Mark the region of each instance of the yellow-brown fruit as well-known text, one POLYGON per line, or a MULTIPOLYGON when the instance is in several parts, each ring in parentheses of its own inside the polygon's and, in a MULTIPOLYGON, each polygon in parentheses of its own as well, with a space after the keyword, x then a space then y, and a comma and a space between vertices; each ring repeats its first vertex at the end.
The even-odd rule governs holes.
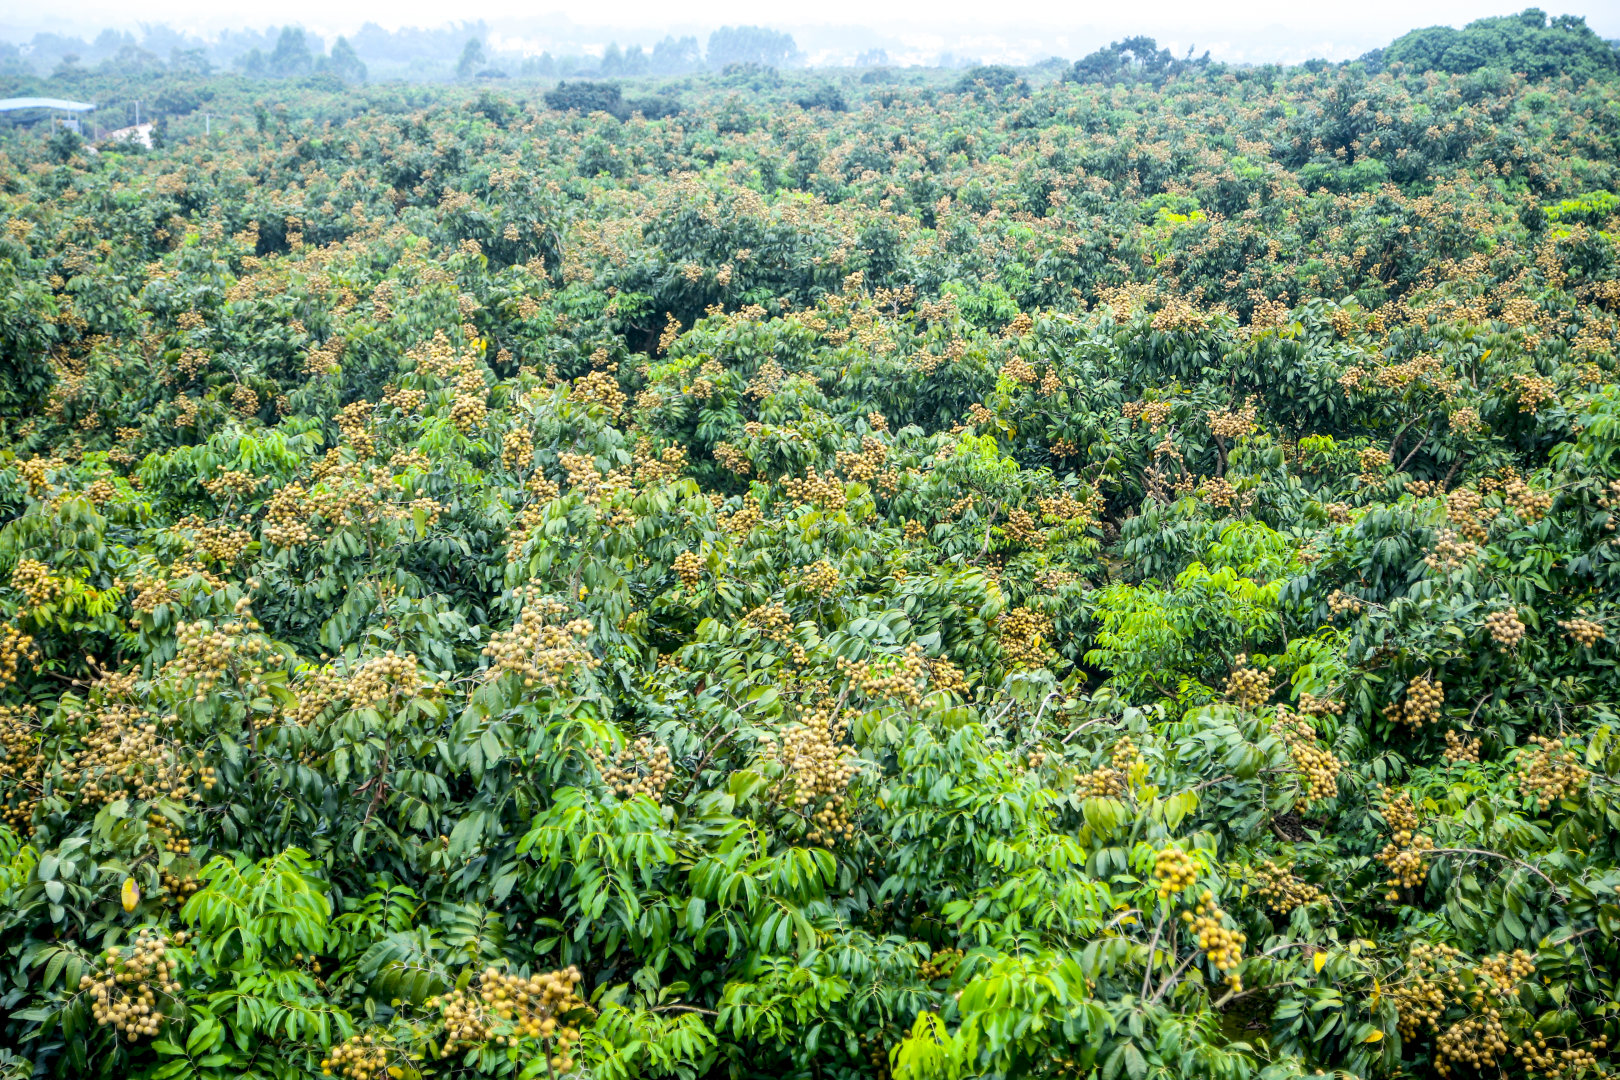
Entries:
POLYGON ((1485 618, 1485 625, 1491 637, 1498 647, 1507 650, 1516 649, 1526 633, 1524 623, 1520 621, 1516 608, 1510 607, 1504 610, 1492 613, 1485 618))
POLYGON ((1156 880, 1160 899, 1167 899, 1173 894, 1189 889, 1196 883, 1198 871, 1194 860, 1182 849, 1172 846, 1160 850, 1156 855, 1153 874, 1156 880))
POLYGON ((701 583, 703 571, 703 562, 700 556, 693 552, 687 551, 677 555, 673 562, 673 570, 683 585, 688 588, 694 588, 701 583))
POLYGON ((1574 754, 1563 746, 1561 740, 1532 735, 1528 741, 1537 749, 1524 751, 1517 759, 1519 788, 1522 796, 1534 798, 1540 811, 1546 811, 1555 802, 1575 797, 1586 786, 1591 773, 1579 764, 1574 754))
POLYGON ((1225 688, 1225 695, 1241 707, 1253 708, 1262 704, 1272 695, 1271 681, 1275 676, 1277 670, 1273 667, 1258 669, 1249 667, 1247 654, 1239 654, 1234 661, 1234 667, 1228 677, 1225 688))
POLYGON ((1579 617, 1568 620, 1559 620, 1558 625, 1579 645, 1584 648, 1593 648, 1598 641, 1605 639, 1606 633, 1602 624, 1589 619, 1579 617))

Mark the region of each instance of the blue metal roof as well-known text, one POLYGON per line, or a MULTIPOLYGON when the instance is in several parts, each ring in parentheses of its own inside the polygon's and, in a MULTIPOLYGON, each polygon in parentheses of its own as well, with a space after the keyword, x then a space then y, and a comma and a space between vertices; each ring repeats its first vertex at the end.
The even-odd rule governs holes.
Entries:
POLYGON ((23 97, 0 99, 0 111, 9 111, 27 109, 45 109, 80 112, 95 109, 95 104, 54 98, 23 97))

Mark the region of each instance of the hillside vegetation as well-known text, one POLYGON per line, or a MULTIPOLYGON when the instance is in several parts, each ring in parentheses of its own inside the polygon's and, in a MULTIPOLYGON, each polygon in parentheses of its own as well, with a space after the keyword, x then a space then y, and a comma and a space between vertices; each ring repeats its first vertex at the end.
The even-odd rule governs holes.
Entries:
POLYGON ((213 101, 265 101, 254 121, 172 131, 153 152, 14 131, 0 150, 0 1077, 964 1078, 1600 1077, 1620 1036, 1620 387, 1620 82, 1595 59, 1581 78, 1494 64, 1420 70, 1406 37, 1380 63, 1243 70, 1174 59, 1136 38, 1066 72, 787 73, 745 65, 664 87, 357 88, 203 80, 213 101))

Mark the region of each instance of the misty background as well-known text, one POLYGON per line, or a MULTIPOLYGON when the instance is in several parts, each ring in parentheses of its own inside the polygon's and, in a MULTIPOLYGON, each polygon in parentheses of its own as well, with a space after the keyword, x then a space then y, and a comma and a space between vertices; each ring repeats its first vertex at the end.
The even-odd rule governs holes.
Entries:
MULTIPOLYGON (((244 14, 170 0, 153 5, 107 8, 83 4, 0 14, 0 77, 65 78, 92 70, 136 76, 163 71, 200 75, 236 72, 255 77, 291 77, 322 68, 350 81, 672 76, 744 62, 776 67, 966 67, 978 64, 1032 65, 1054 58, 1078 60, 1123 38, 1144 34, 1177 57, 1208 54, 1214 61, 1241 64, 1355 60, 1409 31, 1436 24, 1460 27, 1477 18, 1514 12, 1476 3, 1399 4, 1377 0, 1349 14, 1265 1, 1230 9, 1175 0, 1130 10, 1001 6, 998 14, 945 4, 823 5, 812 22, 801 12, 779 20, 762 20, 760 10, 714 4, 710 21, 672 21, 667 6, 632 3, 598 11, 595 24, 565 13, 543 15, 501 14, 505 0, 491 0, 478 10, 486 17, 452 22, 434 17, 444 9, 399 4, 277 5, 278 23, 259 25, 244 14)), ((1620 4, 1608 3, 1584 16, 1591 29, 1606 40, 1620 39, 1620 4)))

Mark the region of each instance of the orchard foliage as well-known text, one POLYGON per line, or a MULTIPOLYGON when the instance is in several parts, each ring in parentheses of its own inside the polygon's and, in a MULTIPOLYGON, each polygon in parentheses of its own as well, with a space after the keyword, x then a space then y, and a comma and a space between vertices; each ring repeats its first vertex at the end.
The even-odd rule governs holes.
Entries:
POLYGON ((337 117, 315 92, 256 126, 139 155, 16 138, 0 166, 0 1074, 73 1077, 993 1077, 1598 1076, 1620 1031, 1620 677, 1620 396, 1615 377, 1620 106, 1615 82, 1366 67, 1230 71, 1126 46, 1114 66, 1043 86, 992 68, 955 82, 802 84, 755 67, 688 82, 677 114, 587 86, 526 99, 455 89, 337 117))

